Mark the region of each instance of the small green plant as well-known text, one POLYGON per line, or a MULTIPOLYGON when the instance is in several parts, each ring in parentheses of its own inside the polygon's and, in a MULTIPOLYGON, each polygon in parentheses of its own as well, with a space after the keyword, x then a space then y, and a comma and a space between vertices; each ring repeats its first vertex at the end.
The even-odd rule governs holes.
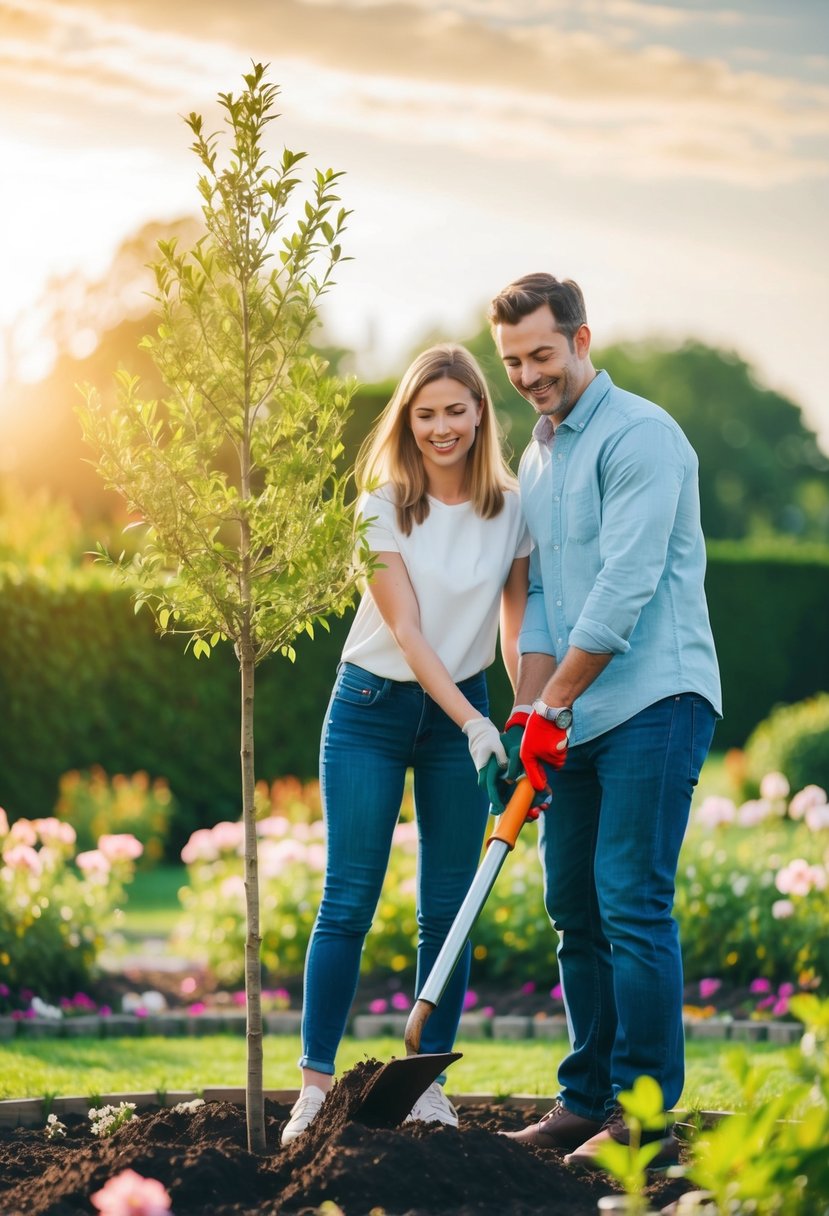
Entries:
POLYGON ((108 1105, 99 1108, 95 1107, 90 1108, 88 1115, 91 1125, 91 1133, 100 1138, 108 1138, 134 1117, 136 1108, 135 1103, 122 1101, 118 1106, 108 1105))
POLYGON ((644 1194, 648 1166, 659 1153, 661 1146, 659 1139, 643 1143, 643 1133, 665 1130, 666 1116, 661 1088, 654 1078, 640 1075, 636 1080, 632 1089, 620 1092, 618 1097, 629 1133, 629 1144, 610 1140, 603 1144, 597 1154, 597 1162, 621 1184, 628 1198, 627 1212, 634 1216, 641 1216, 650 1209, 644 1194))
POLYGON ((792 1068, 800 1080, 783 1092, 763 1101, 757 1099, 766 1075, 766 1069, 751 1065, 744 1050, 734 1050, 724 1064, 739 1083, 747 1112, 729 1116, 712 1129, 699 1135, 693 1146, 693 1161, 687 1176, 713 1194, 720 1213, 739 1216, 826 1216, 829 1211, 829 1002, 807 995, 792 999, 792 1010, 806 1026, 800 1045, 789 1054, 792 1068))
POLYGON ((45 1132, 47 1139, 51 1140, 65 1137, 67 1129, 54 1113, 50 1113, 46 1119, 45 1132))

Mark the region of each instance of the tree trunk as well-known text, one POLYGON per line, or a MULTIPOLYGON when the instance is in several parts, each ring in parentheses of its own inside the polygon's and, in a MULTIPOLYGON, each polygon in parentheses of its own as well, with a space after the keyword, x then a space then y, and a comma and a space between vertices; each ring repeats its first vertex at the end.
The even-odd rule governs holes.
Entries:
POLYGON ((241 760, 242 794, 245 846, 245 878, 247 925, 245 952, 245 975, 247 1022, 247 1055, 246 1120, 249 1152, 263 1154, 266 1150, 263 1080, 263 1035, 261 1001, 261 940, 259 920, 258 852, 254 808, 255 773, 254 766, 254 690, 255 668, 253 647, 249 635, 238 644, 241 679, 241 760))

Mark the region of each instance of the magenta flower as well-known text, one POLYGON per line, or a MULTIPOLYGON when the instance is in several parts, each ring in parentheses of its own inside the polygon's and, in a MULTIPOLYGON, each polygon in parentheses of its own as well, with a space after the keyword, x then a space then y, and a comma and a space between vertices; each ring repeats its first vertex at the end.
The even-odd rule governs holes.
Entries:
POLYGON ((563 991, 561 983, 557 983, 550 991, 550 997, 554 1000, 561 1000, 563 997, 563 991))
POLYGON ((775 1017, 783 1016, 789 1012, 789 1006, 788 997, 782 996, 776 1000, 772 1010, 772 1012, 775 1017))
POLYGON ((478 1002, 478 995, 473 989, 468 989, 465 995, 463 1008, 465 1010, 469 1010, 475 1007, 478 1002))
POLYGON ((371 1001, 368 1006, 369 1012, 373 1014, 382 1014, 387 1012, 388 1008, 388 1002, 383 998, 378 998, 371 1001))
POLYGON ((195 1002, 190 1005, 187 1010, 188 1014, 192 1016, 198 1016, 206 1012, 207 1008, 206 1002, 201 1001, 195 1002))
POLYGON ((396 992, 391 999, 391 1004, 394 1009, 401 1011, 407 1011, 410 1007, 410 1001, 406 994, 401 992, 396 992))
POLYGON ((749 991, 754 994, 769 993, 771 990, 771 984, 769 980, 763 977, 759 977, 750 982, 749 991))
POLYGON ((5 983, 0 983, 0 997, 8 997, 10 994, 10 989, 5 983))
POLYGON ((532 995, 536 990, 536 985, 534 981, 527 981, 522 985, 520 990, 522 995, 532 995))
POLYGON ((781 983, 778 989, 778 995, 782 998, 787 998, 793 995, 795 991, 795 987, 793 983, 789 982, 781 983))
POLYGON ((109 1179, 103 1188, 90 1196, 90 1201, 103 1216, 164 1216, 171 1211, 171 1197, 160 1181, 143 1177, 131 1169, 127 1169, 109 1179))
POLYGON ((486 1006, 481 1008, 480 1012, 482 1016, 489 1018, 494 1017, 494 1007, 490 1006, 486 1006))
POLYGON ((699 992, 701 999, 708 1000, 720 989, 722 981, 716 978, 703 978, 699 983, 699 992))

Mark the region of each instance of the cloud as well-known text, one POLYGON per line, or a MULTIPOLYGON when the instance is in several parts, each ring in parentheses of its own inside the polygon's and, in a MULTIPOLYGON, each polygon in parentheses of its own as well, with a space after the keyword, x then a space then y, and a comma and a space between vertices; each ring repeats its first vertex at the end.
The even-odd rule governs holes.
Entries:
MULTIPOLYGON (((718 59, 694 57, 651 41, 633 48, 586 29, 565 29, 560 2, 460 0, 454 12, 435 0, 405 3, 316 0, 278 0, 266 7, 253 0, 238 0, 232 8, 205 0, 120 0, 117 21, 103 2, 69 6, 50 0, 10 0, 0 8, 16 18, 16 35, 0 52, 0 96, 25 89, 45 108, 57 104, 133 108, 136 114, 160 115, 172 108, 196 108, 218 88, 231 87, 251 57, 270 60, 293 108, 306 122, 397 144, 455 146, 489 159, 560 161, 572 173, 642 179, 687 176, 766 185, 829 175, 829 88, 755 69, 738 72, 718 59)), ((736 24, 742 17, 732 10, 700 15, 677 5, 649 5, 636 0, 609 0, 609 16, 652 30, 703 20, 736 24)), ((597 12, 595 0, 586 0, 585 13, 597 12)))

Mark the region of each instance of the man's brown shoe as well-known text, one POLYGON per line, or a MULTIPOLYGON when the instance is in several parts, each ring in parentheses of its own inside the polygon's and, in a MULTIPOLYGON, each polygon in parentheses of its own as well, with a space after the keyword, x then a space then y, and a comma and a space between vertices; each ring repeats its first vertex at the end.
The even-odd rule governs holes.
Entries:
POLYGON ((519 1131, 502 1133, 513 1140, 538 1147, 568 1152, 583 1144, 586 1138, 598 1132, 602 1126, 601 1121, 584 1118, 568 1110, 560 1100, 539 1121, 519 1131))
MULTIPOLYGON (((621 1107, 616 1107, 609 1116, 600 1130, 565 1157, 565 1164, 586 1169, 600 1169, 604 1168, 596 1159, 597 1154, 602 1145, 612 1140, 624 1145, 630 1145, 630 1133, 624 1119, 621 1107)), ((646 1131, 642 1133, 642 1144, 659 1142, 659 1152, 648 1165, 647 1169, 664 1169, 677 1164, 679 1157, 679 1144, 669 1127, 661 1131, 646 1131)))

